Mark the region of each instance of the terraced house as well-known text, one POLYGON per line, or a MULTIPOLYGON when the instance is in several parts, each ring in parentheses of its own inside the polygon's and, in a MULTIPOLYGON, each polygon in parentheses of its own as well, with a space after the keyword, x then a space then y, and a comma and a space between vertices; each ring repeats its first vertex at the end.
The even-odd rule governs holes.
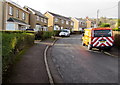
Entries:
POLYGON ((87 26, 85 27, 90 28, 96 28, 96 20, 95 19, 91 19, 88 17, 86 17, 86 22, 87 26))
POLYGON ((2 1, 0 4, 2 6, 0 6, 2 10, 1 12, 2 16, 1 19, 2 17, 2 23, 0 23, 1 24, 2 24, 1 30, 24 30, 30 27, 29 22, 29 12, 24 9, 19 5, 15 3, 10 0, 4 0, 6 1, 2 1))
POLYGON ((48 29, 49 31, 60 30, 66 28, 72 30, 73 28, 74 23, 73 22, 71 19, 72 18, 65 17, 61 15, 56 14, 51 12, 47 12, 44 14, 47 18, 48 16, 48 29))
POLYGON ((72 31, 82 31, 85 27, 86 29, 86 20, 79 18, 72 18, 72 20, 74 23, 74 27, 72 31))
MULTIPOLYGON (((3 21, 2 23, 3 19, 3 14, 4 13, 0 12, 0 30, 2 30, 3 26, 3 21)), ((3 8, 3 3, 2 5, 3 1, 1 0, 0 1, 0 9, 2 12, 3 8)))
POLYGON ((42 13, 27 6, 26 6, 23 8, 27 10, 28 12, 29 10, 30 15, 29 18, 30 22, 29 20, 30 28, 35 30, 36 31, 47 31, 48 30, 47 26, 48 22, 48 18, 42 14, 42 13))

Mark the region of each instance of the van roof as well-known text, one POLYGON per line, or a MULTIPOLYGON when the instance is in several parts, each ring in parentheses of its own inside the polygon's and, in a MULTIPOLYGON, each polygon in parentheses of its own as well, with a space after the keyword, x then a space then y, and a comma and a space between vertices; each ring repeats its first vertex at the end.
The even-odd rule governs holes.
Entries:
POLYGON ((92 30, 111 30, 111 28, 107 27, 101 27, 97 28, 92 28, 92 30))
POLYGON ((98 28, 87 28, 85 29, 92 30, 111 30, 111 28, 107 27, 100 27, 98 28))

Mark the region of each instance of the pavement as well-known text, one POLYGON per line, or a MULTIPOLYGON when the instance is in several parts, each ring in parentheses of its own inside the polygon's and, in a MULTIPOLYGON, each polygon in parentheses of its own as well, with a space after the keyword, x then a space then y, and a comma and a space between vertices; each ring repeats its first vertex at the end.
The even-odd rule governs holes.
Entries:
POLYGON ((9 79, 5 81, 7 82, 4 83, 30 83, 28 84, 33 83, 48 83, 49 85, 49 80, 46 69, 44 59, 44 51, 47 45, 49 45, 54 41, 52 40, 47 40, 42 42, 38 41, 34 42, 37 43, 28 50, 27 51, 23 56, 20 57, 22 57, 20 61, 18 62, 17 63, 17 64, 13 66, 9 79))
POLYGON ((120 53, 120 48, 116 47, 113 47, 110 52, 109 50, 108 53, 109 53, 114 56, 119 57, 120 53))
MULTIPOLYGON (((56 68, 60 75, 64 83, 118 83, 118 58, 116 57, 111 56, 113 55, 108 55, 103 52, 99 51, 98 49, 94 49, 91 51, 87 50, 87 47, 83 46, 82 47, 81 35, 71 35, 71 37, 66 38, 62 38, 58 40, 52 48, 52 54, 51 52, 52 58, 52 59, 56 68)), ((111 53, 116 55, 117 51, 112 49, 111 53)))

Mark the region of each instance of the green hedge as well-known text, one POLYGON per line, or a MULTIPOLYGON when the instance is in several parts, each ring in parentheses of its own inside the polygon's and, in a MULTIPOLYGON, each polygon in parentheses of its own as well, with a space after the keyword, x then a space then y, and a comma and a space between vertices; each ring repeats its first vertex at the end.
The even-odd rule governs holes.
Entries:
POLYGON ((35 39, 38 40, 45 40, 43 39, 51 38, 53 36, 59 36, 60 31, 51 31, 53 32, 49 31, 38 31, 35 35, 35 39))
POLYGON ((0 31, 0 32, 5 33, 30 33, 34 34, 36 32, 34 31, 23 31, 19 30, 15 31, 11 31, 3 30, 4 31, 0 31))
POLYGON ((35 39, 34 34, 30 33, 20 32, 15 32, 15 30, 13 34, 13 32, 4 32, 6 31, 2 32, 2 60, 3 64, 2 62, 3 68, 3 72, 6 71, 7 71, 8 67, 15 62, 16 56, 23 50, 29 46, 33 45, 34 43, 34 37, 35 39))
POLYGON ((113 28, 115 29, 111 29, 114 31, 120 31, 120 28, 113 28))
POLYGON ((102 27, 110 27, 110 24, 108 23, 103 23, 99 26, 102 27))

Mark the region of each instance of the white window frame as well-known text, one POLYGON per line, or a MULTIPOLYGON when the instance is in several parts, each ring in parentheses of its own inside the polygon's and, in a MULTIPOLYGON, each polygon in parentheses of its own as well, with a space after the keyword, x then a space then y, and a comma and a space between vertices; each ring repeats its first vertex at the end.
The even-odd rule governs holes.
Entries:
POLYGON ((42 23, 44 21, 42 17, 41 20, 42 23))
POLYGON ((25 20, 26 18, 26 16, 24 12, 22 14, 22 19, 25 20))
POLYGON ((48 28, 44 26, 43 29, 43 31, 48 31, 48 28))
POLYGON ((13 13, 13 7, 11 6, 9 6, 9 15, 11 15, 12 17, 13 13))
POLYGON ((69 23, 69 21, 66 21, 67 26, 69 23))
POLYGON ((64 24, 64 20, 61 20, 61 23, 64 24))
POLYGON ((19 10, 16 10, 16 17, 19 18, 19 10))
POLYGON ((71 23, 72 27, 74 24, 72 21, 71 23))
POLYGON ((44 23, 47 23, 47 19, 44 19, 44 23))
POLYGON ((6 26, 6 30, 16 30, 15 27, 15 23, 7 23, 6 26))
POLYGON ((55 22, 58 22, 58 18, 55 18, 55 22))
POLYGON ((40 17, 38 16, 36 16, 37 21, 40 21, 40 17))

